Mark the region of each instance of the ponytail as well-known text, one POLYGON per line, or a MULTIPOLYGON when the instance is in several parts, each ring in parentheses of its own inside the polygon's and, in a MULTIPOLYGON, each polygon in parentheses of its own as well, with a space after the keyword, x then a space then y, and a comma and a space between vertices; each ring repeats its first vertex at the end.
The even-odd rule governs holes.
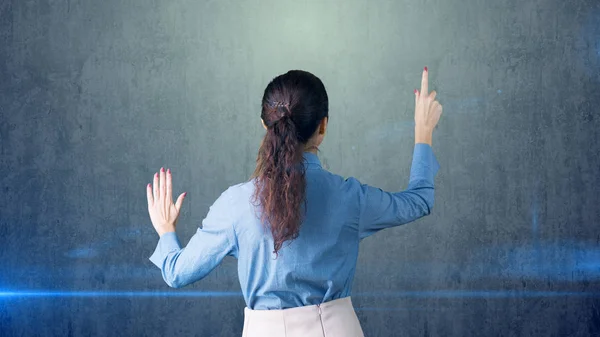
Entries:
POLYGON ((284 105, 286 112, 279 113, 283 106, 277 105, 274 111, 280 118, 270 123, 271 125, 267 127, 267 132, 259 150, 256 169, 253 175, 256 185, 253 201, 262 207, 261 220, 265 227, 270 229, 274 242, 274 252, 278 257, 278 252, 285 241, 297 239, 303 218, 306 186, 305 171, 303 160, 304 144, 299 140, 296 126, 289 111, 289 107, 284 105))

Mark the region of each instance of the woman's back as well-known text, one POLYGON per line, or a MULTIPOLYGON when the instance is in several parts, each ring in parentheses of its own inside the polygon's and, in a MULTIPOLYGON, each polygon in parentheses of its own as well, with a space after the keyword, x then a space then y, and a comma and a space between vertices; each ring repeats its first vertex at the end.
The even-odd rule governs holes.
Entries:
POLYGON ((252 309, 281 309, 321 303, 349 295, 355 268, 359 243, 358 224, 359 214, 358 191, 349 190, 351 183, 339 176, 322 169, 317 156, 307 152, 304 156, 306 164, 306 214, 297 238, 284 244, 277 257, 273 252, 273 239, 269 231, 265 231, 256 210, 250 199, 255 187, 253 181, 231 187, 228 192, 240 199, 233 202, 238 208, 236 212, 238 218, 235 224, 235 231, 238 242, 238 272, 241 285, 247 305, 252 309))

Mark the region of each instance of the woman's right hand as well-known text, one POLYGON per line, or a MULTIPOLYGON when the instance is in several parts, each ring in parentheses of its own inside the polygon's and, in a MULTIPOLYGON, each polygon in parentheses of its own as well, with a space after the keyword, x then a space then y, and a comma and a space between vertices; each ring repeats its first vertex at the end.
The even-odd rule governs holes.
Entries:
POLYGON ((421 91, 415 90, 415 143, 425 143, 431 145, 432 143, 432 133, 440 118, 442 111, 442 106, 439 102, 435 100, 436 95, 436 91, 428 92, 428 71, 425 66, 422 76, 421 91))

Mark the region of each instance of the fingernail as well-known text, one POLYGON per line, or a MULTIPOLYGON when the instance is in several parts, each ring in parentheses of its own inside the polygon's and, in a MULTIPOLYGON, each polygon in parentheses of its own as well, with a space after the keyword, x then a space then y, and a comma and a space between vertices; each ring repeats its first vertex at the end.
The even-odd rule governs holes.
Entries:
POLYGON ((418 90, 416 89, 414 89, 414 93, 417 94, 418 90))
POLYGON ((427 73, 428 69, 426 65, 424 68, 424 72, 425 70, 427 73))
POLYGON ((165 172, 163 167, 161 167, 161 172, 165 172))
POLYGON ((159 174, 157 173, 155 173, 155 177, 157 177, 158 179, 159 174))
POLYGON ((183 196, 184 194, 184 198, 187 194, 187 192, 184 192, 183 196))
POLYGON ((170 175, 171 172, 169 168, 167 171, 167 173, 169 173, 170 175))
POLYGON ((151 186, 150 182, 147 186, 147 187, 151 187, 151 186))

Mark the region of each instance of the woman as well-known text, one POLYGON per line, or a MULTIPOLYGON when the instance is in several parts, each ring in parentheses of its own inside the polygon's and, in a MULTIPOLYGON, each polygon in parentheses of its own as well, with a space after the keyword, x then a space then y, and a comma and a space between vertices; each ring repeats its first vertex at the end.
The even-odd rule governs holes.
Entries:
POLYGON ((415 90, 415 144, 408 190, 392 194, 364 184, 353 178, 345 179, 323 169, 316 154, 326 132, 328 120, 328 97, 321 79, 305 71, 293 70, 275 78, 266 87, 262 101, 261 119, 266 133, 259 150, 256 169, 250 181, 230 187, 217 199, 186 247, 182 248, 174 231, 185 193, 173 203, 170 170, 161 169, 154 177, 153 185, 148 184, 147 194, 150 217, 160 239, 150 260, 161 269, 164 280, 170 287, 179 288, 201 279, 216 267, 227 254, 238 258, 238 274, 245 301, 243 336, 304 336, 364 336, 353 307, 350 296, 360 240, 385 228, 401 225, 430 214, 434 201, 434 178, 439 167, 431 148, 432 134, 442 112, 442 106, 435 100, 436 92, 428 93, 428 73, 425 67, 422 76, 421 91, 415 90))

